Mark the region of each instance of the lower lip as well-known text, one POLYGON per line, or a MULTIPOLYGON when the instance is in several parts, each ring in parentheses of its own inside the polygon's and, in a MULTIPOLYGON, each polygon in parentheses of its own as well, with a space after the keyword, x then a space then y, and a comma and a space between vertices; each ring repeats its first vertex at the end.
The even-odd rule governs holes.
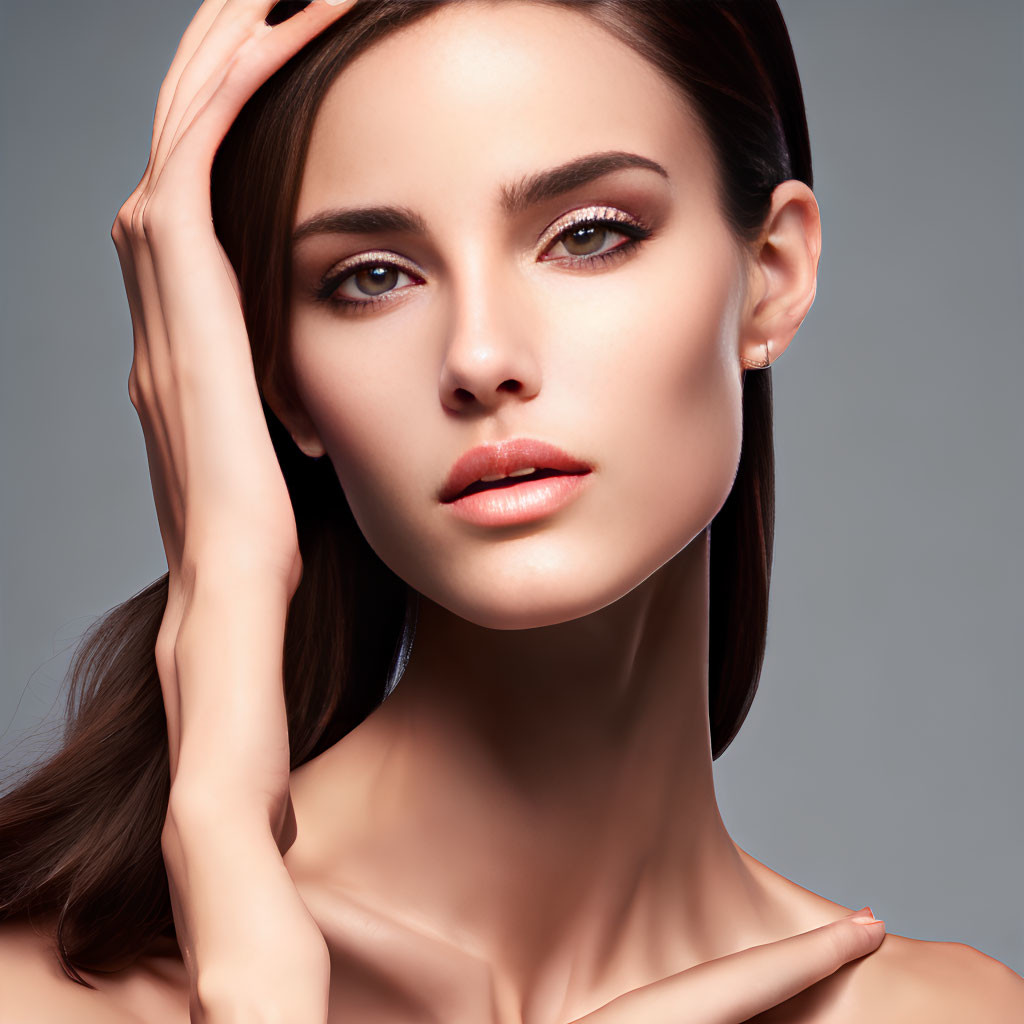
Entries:
POLYGON ((445 504, 455 515, 468 522, 485 526, 509 526, 531 522, 551 514, 571 501, 585 485, 592 473, 571 474, 548 477, 502 487, 483 490, 445 504))

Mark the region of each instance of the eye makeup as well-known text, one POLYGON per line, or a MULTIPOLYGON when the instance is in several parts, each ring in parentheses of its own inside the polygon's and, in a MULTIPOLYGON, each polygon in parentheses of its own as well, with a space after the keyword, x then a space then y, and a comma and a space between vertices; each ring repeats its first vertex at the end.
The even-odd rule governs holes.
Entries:
POLYGON ((382 292, 375 296, 369 295, 363 300, 337 295, 338 290, 346 280, 356 278, 360 273, 384 269, 398 271, 422 283, 422 278, 410 263, 390 252, 384 251, 370 251, 351 258, 332 268, 317 286, 314 297, 317 301, 340 307, 340 312, 363 312, 365 308, 378 306, 381 302, 390 302, 393 291, 382 292))
MULTIPOLYGON (((571 211, 559 218, 541 233, 537 243, 543 253, 556 244, 587 244, 596 239, 603 243, 606 236, 621 236, 626 240, 613 248, 580 254, 569 251, 563 257, 542 259, 542 262, 589 270, 624 258, 653 234, 653 229, 635 217, 611 206, 592 206, 571 211)), ((346 315, 369 312, 393 301, 406 287, 394 288, 357 298, 340 294, 340 289, 345 283, 371 271, 404 274, 418 284, 424 283, 421 274, 413 264, 391 252, 381 250, 361 253, 331 268, 314 289, 314 299, 346 315)), ((387 285, 378 273, 378 283, 387 285)))

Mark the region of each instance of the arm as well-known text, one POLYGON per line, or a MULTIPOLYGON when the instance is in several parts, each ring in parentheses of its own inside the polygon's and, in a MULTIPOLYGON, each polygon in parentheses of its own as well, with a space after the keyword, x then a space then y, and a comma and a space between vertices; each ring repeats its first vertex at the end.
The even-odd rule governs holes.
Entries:
POLYGON ((163 848, 182 953, 192 981, 193 1018, 201 1020, 231 1019, 246 1006, 244 1020, 263 1020, 273 1000, 281 1000, 289 1021, 325 1020, 330 961, 323 938, 299 896, 283 862, 278 844, 287 807, 288 744, 280 669, 288 593, 267 580, 247 579, 245 572, 221 570, 207 563, 208 569, 198 569, 174 648, 177 686, 182 694, 178 764, 163 836, 163 848))
POLYGON ((190 980, 192 1021, 208 1024, 269 1021, 313 1024, 326 1018, 329 966, 326 945, 285 870, 278 845, 288 806, 289 749, 281 673, 284 618, 302 571, 292 507, 264 420, 242 309, 240 285, 212 227, 210 175, 217 148, 245 102, 272 73, 353 4, 317 1, 274 29, 264 23, 273 1, 206 0, 182 39, 158 98, 149 162, 142 179, 116 217, 111 233, 121 263, 132 319, 135 350, 128 390, 144 431, 156 507, 169 570, 168 600, 155 651, 167 720, 172 787, 162 843, 177 934, 190 980))

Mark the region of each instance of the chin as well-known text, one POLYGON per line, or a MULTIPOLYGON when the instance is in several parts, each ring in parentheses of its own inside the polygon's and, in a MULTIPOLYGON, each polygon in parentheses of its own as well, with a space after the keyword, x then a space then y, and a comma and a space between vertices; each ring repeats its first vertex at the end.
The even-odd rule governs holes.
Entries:
POLYGON ((590 615, 614 603, 643 582, 658 566, 638 576, 635 564, 622 567, 623 573, 617 574, 613 565, 596 566, 592 558, 587 565, 563 567, 557 570, 532 568, 520 561, 512 572, 467 572, 464 578, 450 578, 440 585, 435 577, 418 586, 410 576, 405 578, 425 597, 457 616, 482 628, 500 630, 523 630, 555 625, 590 615))
POLYGON ((578 619, 598 610, 610 603, 583 599, 578 594, 570 601, 528 599, 518 602, 510 601, 507 595, 468 596, 460 595, 452 600, 432 599, 453 614, 482 628, 508 631, 540 628, 578 619))

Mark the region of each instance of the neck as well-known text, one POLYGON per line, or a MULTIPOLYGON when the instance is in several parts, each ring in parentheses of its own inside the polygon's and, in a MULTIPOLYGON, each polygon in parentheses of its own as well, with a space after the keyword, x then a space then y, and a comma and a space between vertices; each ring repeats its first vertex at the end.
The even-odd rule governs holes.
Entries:
POLYGON ((346 861, 361 889, 387 894, 387 904, 480 957, 524 1009, 531 999, 568 1005, 606 997, 742 947, 764 928, 770 902, 747 857, 728 837, 715 799, 708 718, 708 536, 708 531, 623 598, 583 618, 535 629, 502 631, 475 626, 422 597, 415 643, 405 674, 389 700, 330 752, 334 778, 365 779, 344 816, 346 861))

